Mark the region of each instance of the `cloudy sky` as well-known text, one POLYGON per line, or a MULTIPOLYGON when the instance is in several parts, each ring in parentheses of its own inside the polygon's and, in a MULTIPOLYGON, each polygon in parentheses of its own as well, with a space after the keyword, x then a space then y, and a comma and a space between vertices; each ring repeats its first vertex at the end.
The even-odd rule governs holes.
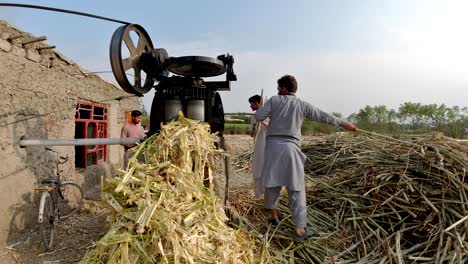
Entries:
MULTIPOLYGON (((197 55, 212 56, 228 53, 235 55, 235 69, 239 81, 232 83, 232 91, 222 93, 226 112, 249 111, 247 98, 261 90, 268 96, 276 94, 276 80, 284 74, 296 75, 299 85, 298 96, 329 112, 338 112, 348 115, 367 105, 383 105, 397 109, 401 103, 409 101, 413 102, 468 106, 468 1, 443 0, 325 0, 321 1, 303 0, 292 1, 270 0, 250 0, 224 1, 220 0, 152 1, 82 0, 78 1, 20 1, 24 3, 50 6, 91 13, 140 24, 147 30, 155 46, 166 48, 171 56, 197 55)), ((90 71, 110 71, 108 48, 112 34, 119 24, 45 11, 0 7, 0 17, 21 28, 36 35, 47 35, 49 44, 56 45, 58 50, 90 71)), ((146 108, 150 109, 153 91, 142 98, 146 108)), ((113 80, 112 74, 102 74, 103 78, 113 80)))

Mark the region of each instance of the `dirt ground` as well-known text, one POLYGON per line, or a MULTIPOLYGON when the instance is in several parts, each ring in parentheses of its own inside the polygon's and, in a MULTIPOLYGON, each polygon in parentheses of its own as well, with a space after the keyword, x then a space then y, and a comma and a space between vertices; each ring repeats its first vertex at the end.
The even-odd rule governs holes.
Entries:
POLYGON ((253 146, 253 141, 251 137, 247 135, 225 135, 226 139, 231 151, 231 158, 232 164, 231 169, 232 175, 230 178, 229 187, 232 192, 234 190, 250 188, 253 184, 253 179, 250 173, 247 171, 235 166, 236 158, 240 155, 244 154, 252 150, 253 146))
MULTIPOLYGON (((108 213, 98 202, 86 201, 82 212, 67 219, 59 224, 55 244, 55 249, 50 252, 45 252, 44 247, 41 242, 41 234, 38 226, 34 229, 20 235, 17 241, 0 250, 0 264, 19 263, 35 264, 40 263, 78 263, 84 255, 88 248, 92 247, 92 243, 98 240, 107 232, 106 217, 108 213)), ((229 200, 236 199, 239 197, 239 193, 245 194, 251 192, 253 182, 252 177, 247 171, 233 165, 230 170, 229 185, 229 200)), ((231 150, 231 163, 236 163, 236 157, 251 151, 253 144, 252 138, 247 135, 226 135, 226 140, 231 150)), ((220 184, 224 184, 224 179, 221 179, 220 184)))
POLYGON ((35 263, 77 263, 85 253, 87 249, 91 245, 106 233, 107 229, 106 224, 106 216, 108 212, 104 209, 98 203, 90 201, 85 201, 85 204, 81 212, 60 223, 57 228, 53 251, 46 252, 41 239, 41 234, 39 226, 30 231, 20 235, 18 241, 10 245, 6 248, 0 251, 0 263, 35 263))

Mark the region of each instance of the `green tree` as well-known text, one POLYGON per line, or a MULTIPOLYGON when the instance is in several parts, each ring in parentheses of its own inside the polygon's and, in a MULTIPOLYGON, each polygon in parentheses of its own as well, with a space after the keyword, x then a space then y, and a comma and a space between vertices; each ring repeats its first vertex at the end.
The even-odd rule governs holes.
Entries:
POLYGON ((149 129, 150 120, 150 116, 142 103, 141 104, 141 110, 142 114, 141 119, 141 126, 149 129))
POLYGON ((389 123, 394 122, 398 117, 398 112, 393 109, 391 109, 388 111, 387 118, 389 123))
POLYGON ((454 111, 450 108, 448 108, 445 104, 441 104, 439 107, 437 104, 431 104, 429 105, 424 105, 423 108, 423 112, 432 126, 432 127, 437 128, 441 128, 445 125, 447 124, 450 119, 454 119, 454 111))
POLYGON ((373 118, 373 123, 375 123, 377 125, 382 126, 388 123, 388 112, 389 112, 386 106, 382 105, 378 105, 380 106, 375 106, 373 110, 374 115, 373 118))
POLYGON ((412 125, 413 129, 420 127, 422 119, 423 119, 424 115, 422 105, 419 103, 404 102, 406 103, 401 104, 398 111, 401 121, 409 121, 412 125))
POLYGON ((373 125, 372 124, 374 113, 374 108, 368 105, 361 109, 359 111, 355 116, 357 123, 357 125, 360 127, 365 128, 369 128, 373 125))

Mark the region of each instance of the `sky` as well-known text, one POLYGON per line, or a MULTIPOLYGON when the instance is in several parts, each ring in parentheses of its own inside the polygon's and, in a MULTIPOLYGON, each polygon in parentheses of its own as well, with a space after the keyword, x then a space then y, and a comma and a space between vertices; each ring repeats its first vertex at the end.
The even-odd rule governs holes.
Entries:
MULTIPOLYGON (((248 98, 263 91, 269 97, 276 94, 277 79, 286 74, 294 75, 299 83, 297 96, 328 112, 338 112, 347 116, 368 105, 383 105, 396 110, 404 102, 432 103, 463 107, 468 105, 468 18, 465 14, 468 9, 468 1, 458 0, 325 0, 321 1, 307 0, 286 1, 276 0, 248 0, 227 1, 219 0, 125 1, 115 0, 45 1, 22 1, 17 3, 41 5, 90 13, 139 24, 145 28, 151 38, 155 48, 165 48, 171 57, 195 55, 215 57, 221 54, 231 53, 235 59, 234 69, 239 81, 231 83, 231 91, 221 92, 225 112, 250 112, 248 98)), ((94 19, 40 10, 0 7, 0 17, 28 32, 38 36, 46 35, 48 45, 56 45, 58 50, 89 71, 110 71, 109 46, 112 34, 121 25, 94 19)), ((150 91, 141 99, 149 112, 154 91, 150 91)), ((103 73, 100 77, 113 81, 113 73, 103 73)))

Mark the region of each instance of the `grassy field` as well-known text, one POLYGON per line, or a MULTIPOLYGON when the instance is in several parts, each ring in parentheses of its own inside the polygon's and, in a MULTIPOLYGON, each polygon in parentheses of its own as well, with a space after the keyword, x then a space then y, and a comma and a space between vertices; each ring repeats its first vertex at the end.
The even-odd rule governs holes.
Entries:
POLYGON ((249 124, 230 123, 226 123, 225 126, 224 133, 227 134, 248 134, 249 124))

